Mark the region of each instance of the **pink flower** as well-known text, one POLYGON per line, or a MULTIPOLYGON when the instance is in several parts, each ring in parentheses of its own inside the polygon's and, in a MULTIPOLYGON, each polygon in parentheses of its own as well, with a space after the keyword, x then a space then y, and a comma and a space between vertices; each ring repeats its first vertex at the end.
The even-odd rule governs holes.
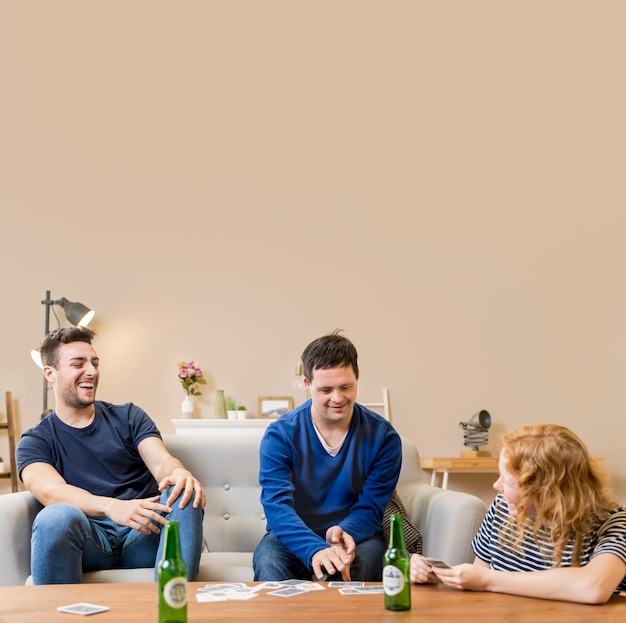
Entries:
POLYGON ((206 384, 206 379, 205 379, 201 368, 192 361, 187 362, 183 361, 178 363, 178 377, 182 385, 185 392, 189 395, 202 395, 196 388, 196 384, 206 384))

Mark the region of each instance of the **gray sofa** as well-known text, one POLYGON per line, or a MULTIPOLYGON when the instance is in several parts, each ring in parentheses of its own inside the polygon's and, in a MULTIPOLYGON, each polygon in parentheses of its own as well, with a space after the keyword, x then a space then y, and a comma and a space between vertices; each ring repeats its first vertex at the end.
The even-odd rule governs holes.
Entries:
MULTIPOLYGON (((262 430, 243 429, 236 434, 196 435, 165 435, 164 440, 170 452, 181 460, 203 484, 207 495, 204 522, 204 534, 207 550, 202 555, 198 581, 252 581, 252 553, 265 531, 265 519, 260 500, 258 478, 258 450, 262 430)), ((421 531, 424 541, 424 554, 444 559, 454 564, 473 560, 470 543, 486 511, 485 504, 477 497, 464 493, 432 487, 424 480, 416 447, 409 439, 403 438, 403 461, 398 491, 414 525, 421 531)), ((28 491, 0 495, 0 585, 22 585, 30 579, 30 542, 32 521, 41 506, 28 491)), ((84 582, 153 582, 153 569, 100 571, 85 574, 84 582)))

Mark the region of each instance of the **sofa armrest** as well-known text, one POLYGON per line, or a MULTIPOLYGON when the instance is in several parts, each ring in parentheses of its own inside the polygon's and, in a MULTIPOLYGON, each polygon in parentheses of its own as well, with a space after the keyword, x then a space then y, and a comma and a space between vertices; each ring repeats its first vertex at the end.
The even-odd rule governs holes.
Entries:
POLYGON ((0 552, 2 552, 2 563, 0 567, 0 585, 23 585, 30 574, 30 558, 32 523, 36 515, 42 507, 30 492, 25 491, 15 493, 0 495, 0 552))
POLYGON ((442 559, 453 565, 473 561, 474 555, 471 545, 472 540, 478 529, 486 512, 486 506, 481 499, 471 494, 439 488, 423 483, 419 483, 412 498, 411 507, 407 508, 412 522, 420 531, 423 537, 424 555, 442 559))

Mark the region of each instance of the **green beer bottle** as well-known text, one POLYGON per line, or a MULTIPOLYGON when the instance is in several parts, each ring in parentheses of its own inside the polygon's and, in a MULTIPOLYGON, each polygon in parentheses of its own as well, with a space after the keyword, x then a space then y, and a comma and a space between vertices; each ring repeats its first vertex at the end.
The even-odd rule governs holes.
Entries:
POLYGON ((390 517, 390 535, 389 546, 384 556, 383 571, 384 607, 390 610, 409 610, 411 606, 411 588, 409 575, 410 555, 405 545, 403 533, 401 515, 395 514, 390 517))
POLYGON ((158 623, 187 623, 187 569, 182 557, 179 536, 179 527, 177 521, 166 521, 165 528, 163 554, 157 569, 159 604, 158 623))

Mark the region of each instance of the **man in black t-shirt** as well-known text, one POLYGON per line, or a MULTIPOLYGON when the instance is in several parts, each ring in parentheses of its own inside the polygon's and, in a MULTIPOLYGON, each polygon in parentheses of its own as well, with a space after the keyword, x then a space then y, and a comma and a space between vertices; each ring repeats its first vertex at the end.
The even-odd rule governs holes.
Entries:
POLYGON ((31 547, 31 565, 34 584, 81 583, 83 571, 117 568, 153 567, 160 558, 161 530, 167 519, 180 522, 181 548, 191 581, 197 576, 202 545, 202 524, 205 494, 198 480, 166 449, 156 426, 144 411, 132 404, 116 405, 95 400, 99 377, 99 359, 91 344, 95 332, 83 326, 54 330, 45 339, 41 349, 44 376, 54 388, 56 409, 23 435, 16 452, 19 475, 24 484, 44 506, 35 519, 31 547))

